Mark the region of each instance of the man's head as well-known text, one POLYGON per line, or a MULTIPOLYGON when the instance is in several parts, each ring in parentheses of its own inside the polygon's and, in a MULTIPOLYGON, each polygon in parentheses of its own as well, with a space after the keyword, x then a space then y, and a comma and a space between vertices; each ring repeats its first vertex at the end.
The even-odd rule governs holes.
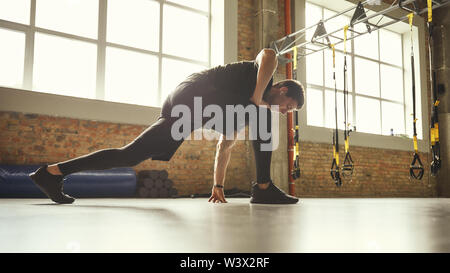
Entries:
POLYGON ((273 85, 269 92, 265 93, 263 99, 270 105, 279 105, 279 113, 285 114, 289 111, 299 109, 303 106, 304 102, 304 89, 302 85, 299 81, 293 80, 284 80, 280 81, 273 85))

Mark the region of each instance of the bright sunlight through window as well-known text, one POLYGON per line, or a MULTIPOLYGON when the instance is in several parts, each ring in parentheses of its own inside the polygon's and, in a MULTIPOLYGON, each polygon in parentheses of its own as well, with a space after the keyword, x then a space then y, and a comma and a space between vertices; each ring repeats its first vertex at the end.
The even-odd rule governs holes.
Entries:
POLYGON ((166 1, 144 0, 0 0, 0 86, 32 90, 40 92, 148 106, 160 106, 170 92, 190 74, 209 68, 211 64, 210 49, 211 39, 210 10, 211 0, 174 0, 166 1))

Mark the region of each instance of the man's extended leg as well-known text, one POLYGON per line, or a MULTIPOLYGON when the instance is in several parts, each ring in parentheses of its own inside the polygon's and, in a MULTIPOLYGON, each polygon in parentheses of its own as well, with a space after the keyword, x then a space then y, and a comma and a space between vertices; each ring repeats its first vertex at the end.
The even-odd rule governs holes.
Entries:
POLYGON ((168 160, 184 140, 174 141, 170 134, 171 127, 173 120, 169 118, 160 117, 157 122, 148 128, 129 144, 120 148, 103 149, 83 156, 53 165, 53 169, 56 166, 61 175, 54 175, 47 171, 47 165, 40 168, 30 176, 42 191, 54 201, 58 203, 71 203, 75 200, 62 192, 64 176, 77 172, 87 170, 101 170, 119 167, 128 167, 133 166, 149 158, 168 160))
POLYGON ((172 120, 166 118, 160 117, 156 123, 149 127, 130 143, 120 148, 103 149, 80 157, 56 164, 61 172, 64 176, 77 172, 87 170, 101 170, 119 167, 127 167, 136 165, 145 160, 161 154, 176 150, 182 142, 173 140, 170 135, 170 131, 172 120))

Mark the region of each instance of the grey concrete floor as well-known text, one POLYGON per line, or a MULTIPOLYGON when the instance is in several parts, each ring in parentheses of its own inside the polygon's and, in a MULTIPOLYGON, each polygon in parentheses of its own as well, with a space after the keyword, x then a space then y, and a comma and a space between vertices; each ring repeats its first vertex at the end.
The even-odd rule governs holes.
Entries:
POLYGON ((245 198, 230 198, 228 204, 212 204, 202 199, 78 199, 72 205, 55 205, 45 199, 0 199, 0 252, 227 252, 234 253, 257 252, 450 252, 450 199, 422 199, 400 198, 365 199, 331 199, 305 198, 297 205, 253 205, 245 198))

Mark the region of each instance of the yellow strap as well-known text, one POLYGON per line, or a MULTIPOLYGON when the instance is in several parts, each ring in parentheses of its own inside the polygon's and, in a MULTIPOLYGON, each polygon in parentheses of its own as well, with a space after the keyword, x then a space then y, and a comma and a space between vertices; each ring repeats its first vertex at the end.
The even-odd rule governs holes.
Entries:
POLYGON ((427 0, 428 14, 428 22, 432 22, 432 0, 427 0))
POLYGON ((345 53, 347 52, 346 47, 347 36, 347 32, 349 27, 350 26, 346 25, 343 30, 344 32, 344 41, 343 39, 344 45, 344 53, 345 53))
POLYGON ((435 128, 430 128, 430 135, 431 145, 434 146, 436 141, 435 138, 435 128))
POLYGON ((339 154, 340 153, 336 152, 336 147, 337 146, 333 145, 333 157, 336 161, 337 166, 339 166, 339 154))
POLYGON ((295 150, 295 155, 299 155, 299 145, 300 144, 296 143, 295 150))
POLYGON ((417 154, 418 150, 417 137, 417 136, 413 136, 414 145, 414 149, 417 154))
POLYGON ((335 68, 335 46, 336 45, 332 44, 330 46, 332 49, 333 54, 332 52, 333 55, 333 68, 335 68))
POLYGON ((409 23, 410 27, 412 27, 413 17, 414 17, 414 13, 411 13, 407 15, 408 19, 409 19, 409 23))
POLYGON ((345 152, 347 153, 349 149, 349 139, 347 136, 347 139, 345 141, 345 152))
POLYGON ((438 106, 440 102, 439 100, 436 100, 434 104, 434 106, 438 106))
POLYGON ((297 57, 298 51, 296 50, 298 50, 296 46, 294 46, 293 49, 293 69, 296 70, 297 68, 297 57))

